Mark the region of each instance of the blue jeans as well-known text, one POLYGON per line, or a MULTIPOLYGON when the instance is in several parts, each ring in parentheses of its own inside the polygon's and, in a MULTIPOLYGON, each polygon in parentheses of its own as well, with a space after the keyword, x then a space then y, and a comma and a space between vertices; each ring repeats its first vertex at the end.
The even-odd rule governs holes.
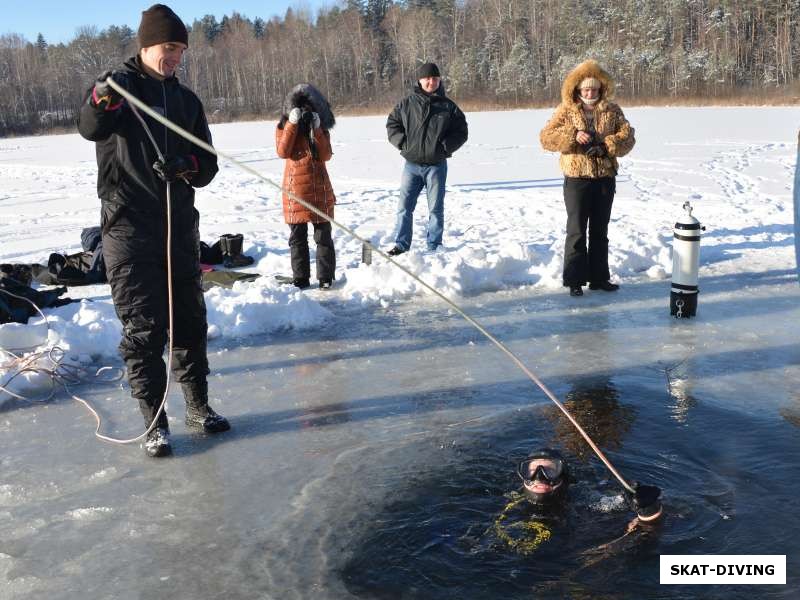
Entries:
POLYGON ((422 165, 406 161, 401 181, 400 196, 397 212, 397 222, 395 230, 395 244, 405 250, 409 249, 411 245, 413 229, 413 213, 421 190, 425 186, 427 195, 429 214, 429 219, 427 229, 427 248, 432 250, 441 245, 442 241, 444 222, 444 200, 448 161, 444 160, 434 165, 422 165))

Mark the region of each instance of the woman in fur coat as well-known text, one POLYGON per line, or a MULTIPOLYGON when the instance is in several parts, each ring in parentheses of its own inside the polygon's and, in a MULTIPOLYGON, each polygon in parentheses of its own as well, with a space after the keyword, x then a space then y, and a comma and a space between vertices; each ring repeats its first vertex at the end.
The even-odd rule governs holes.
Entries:
POLYGON ((634 131, 619 106, 611 101, 614 85, 608 73, 593 59, 580 64, 568 74, 563 83, 561 93, 562 101, 539 135, 544 150, 561 153, 560 166, 564 176, 564 196, 567 212, 567 228, 562 285, 569 287, 571 296, 583 296, 583 286, 588 282, 591 290, 616 291, 620 286, 610 282, 607 233, 615 190, 615 179, 618 169, 617 158, 626 155, 635 145, 634 131), (587 249, 587 223, 589 232, 587 249))
POLYGON ((309 210, 290 196, 286 191, 314 206, 330 218, 334 217, 335 198, 325 164, 332 156, 330 130, 336 123, 329 104, 321 92, 309 84, 298 84, 286 97, 282 115, 276 129, 277 156, 286 159, 283 181, 283 209, 285 221, 290 227, 289 242, 294 285, 302 289, 310 286, 310 261, 308 241, 308 222, 313 224, 316 247, 316 275, 321 289, 330 289, 335 273, 335 254, 329 221, 309 210))

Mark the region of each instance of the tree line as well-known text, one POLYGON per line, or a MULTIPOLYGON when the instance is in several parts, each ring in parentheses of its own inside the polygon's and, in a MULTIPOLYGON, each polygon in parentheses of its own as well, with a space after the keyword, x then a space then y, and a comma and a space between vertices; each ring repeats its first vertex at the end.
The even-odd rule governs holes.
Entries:
MULTIPOLYGON (((749 93, 787 95, 793 92, 800 65, 800 0, 474 0, 344 0, 336 7, 321 9, 315 16, 303 10, 288 10, 282 18, 251 19, 234 12, 218 21, 212 14, 190 23, 189 47, 179 77, 201 97, 212 121, 277 115, 286 92, 297 82, 310 81, 325 92, 338 112, 386 110, 407 90, 417 65, 428 60, 440 64, 449 96, 476 105, 532 105, 557 102, 563 75, 585 58, 596 58, 617 80, 617 94, 629 102, 734 97, 749 93)), ((87 25, 68 43, 49 44, 41 34, 32 42, 17 34, 0 35, 0 136, 74 127, 77 105, 96 76, 137 52, 135 33, 129 26, 113 26, 103 30, 87 25)))

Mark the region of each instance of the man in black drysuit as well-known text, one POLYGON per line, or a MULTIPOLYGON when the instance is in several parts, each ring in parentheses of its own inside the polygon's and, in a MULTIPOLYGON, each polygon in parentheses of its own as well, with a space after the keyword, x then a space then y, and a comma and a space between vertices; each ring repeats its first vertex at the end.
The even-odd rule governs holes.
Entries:
MULTIPOLYGON (((171 131, 140 111, 165 160, 160 160, 150 138, 128 103, 106 82, 109 77, 153 109, 210 144, 211 138, 202 104, 195 94, 178 82, 174 74, 188 45, 188 32, 179 17, 168 7, 158 4, 143 12, 138 34, 139 52, 118 70, 101 74, 80 107, 79 130, 83 137, 96 143, 103 251, 115 309, 124 329, 119 351, 126 362, 132 396, 138 399, 147 426, 152 422, 166 391, 166 368, 162 357, 168 336, 166 196, 170 185, 172 241, 171 245, 174 329, 172 370, 186 397, 186 424, 211 434, 229 429, 228 421, 208 407, 207 323, 199 262, 198 212, 194 207, 194 188, 208 185, 218 171, 216 157, 171 131)), ((157 426, 147 436, 144 447, 149 456, 163 456, 171 452, 167 414, 161 413, 157 426)))

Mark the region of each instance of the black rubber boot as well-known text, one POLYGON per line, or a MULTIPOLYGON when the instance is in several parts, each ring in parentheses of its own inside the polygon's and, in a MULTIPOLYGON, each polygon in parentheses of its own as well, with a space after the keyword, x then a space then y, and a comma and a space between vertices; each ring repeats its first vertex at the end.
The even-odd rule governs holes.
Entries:
POLYGON ((248 266, 254 262, 254 258, 242 255, 243 243, 243 234, 225 234, 220 239, 223 256, 223 265, 227 268, 234 268, 248 266))
POLYGON ((172 453, 169 437, 169 429, 164 427, 156 427, 148 433, 142 446, 147 455, 154 458, 167 456, 172 453))

